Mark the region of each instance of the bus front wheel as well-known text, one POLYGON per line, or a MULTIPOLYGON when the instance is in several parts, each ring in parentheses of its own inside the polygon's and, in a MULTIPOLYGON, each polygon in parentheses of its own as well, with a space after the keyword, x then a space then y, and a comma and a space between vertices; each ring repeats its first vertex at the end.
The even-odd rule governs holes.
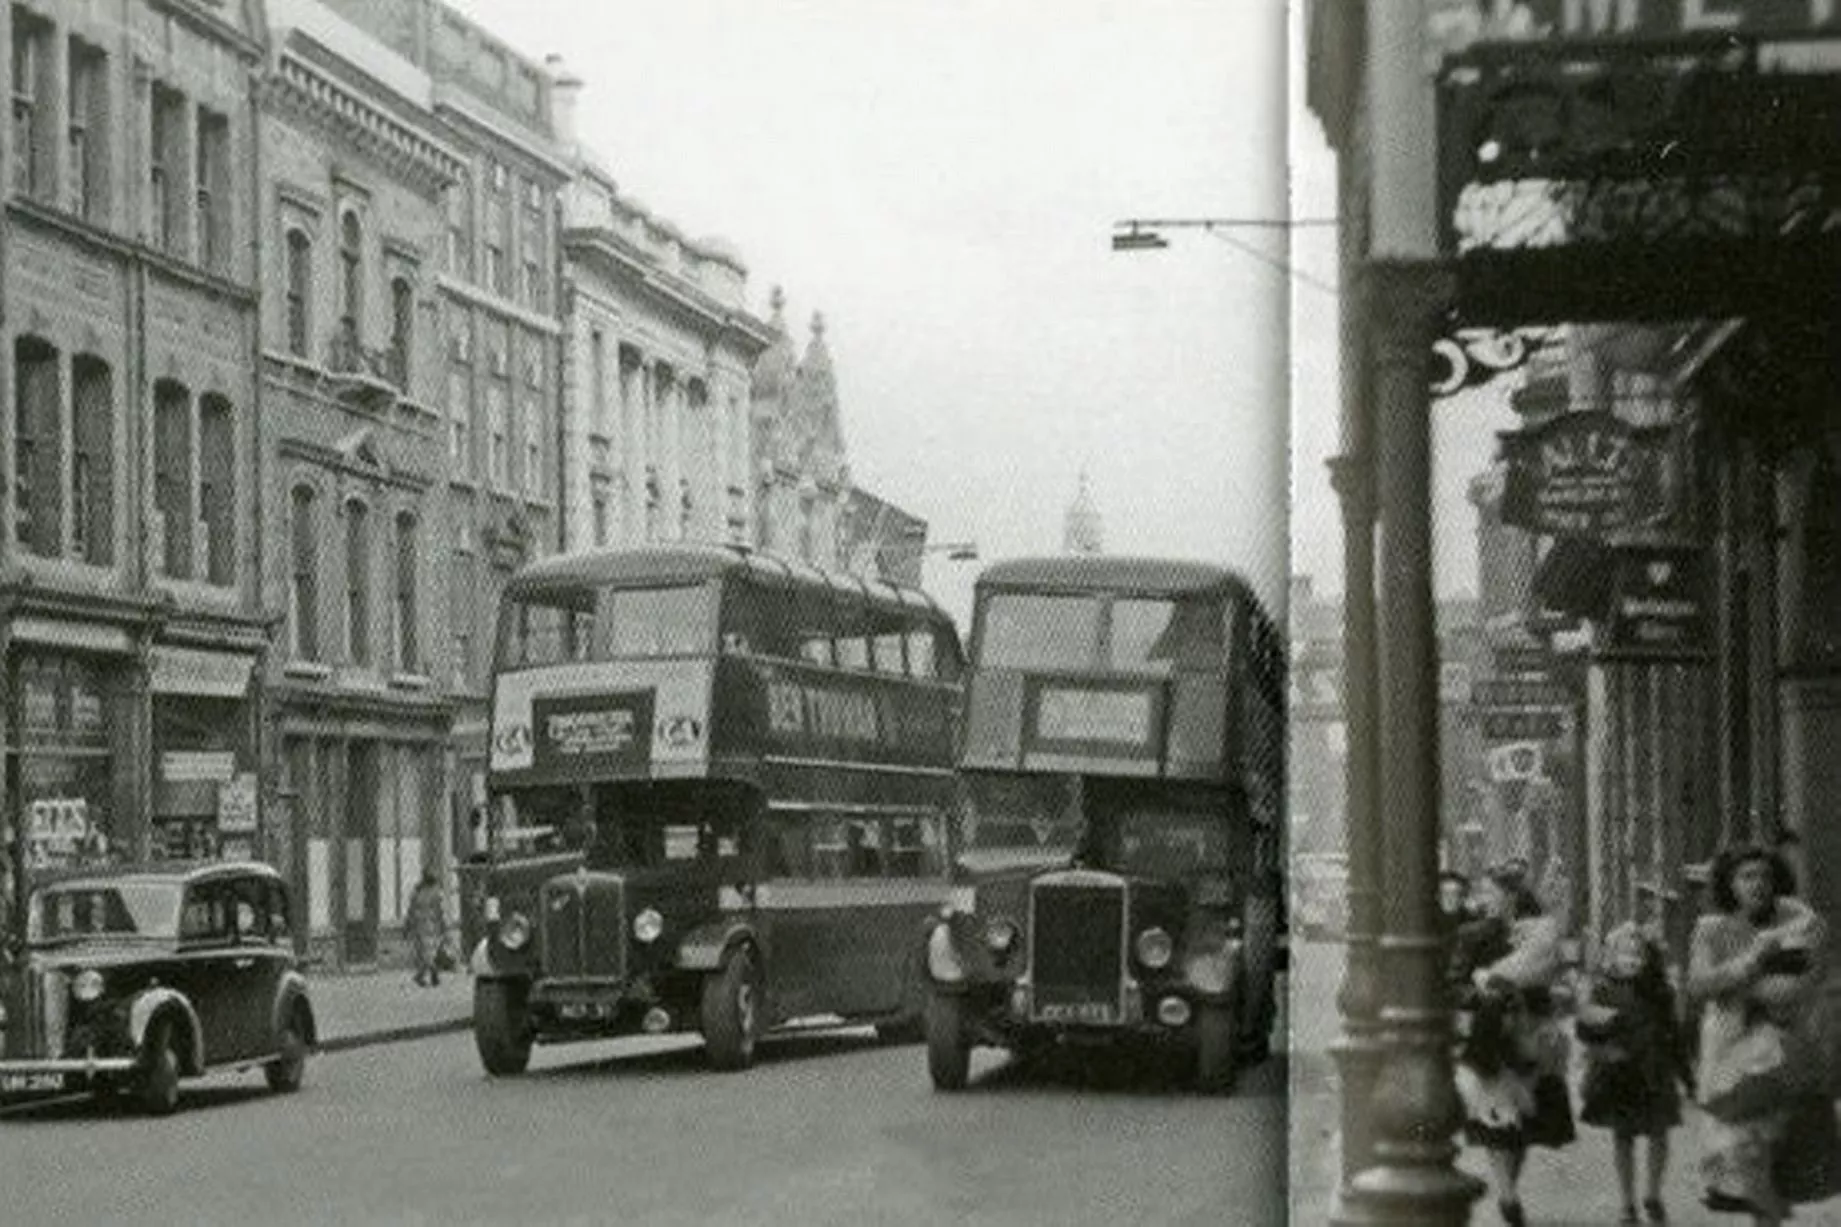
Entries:
POLYGON ((491 1076, 511 1076, 523 1073, 528 1065, 532 1045, 528 1015, 521 987, 504 981, 476 980, 474 987, 473 1027, 477 1049, 485 1071, 491 1076))
POLYGON ((753 953, 743 946, 731 952, 725 959, 720 971, 704 981, 701 1002, 701 1025, 711 1066, 719 1070, 739 1070, 748 1068, 754 1060, 759 1029, 760 995, 760 977, 753 953))
POLYGON ((1199 1090, 1213 1094, 1227 1094, 1233 1090, 1236 1076, 1236 1018, 1233 1006, 1226 1004, 1206 1004, 1199 1007, 1196 1014, 1196 1085, 1199 1090))
POLYGON ((925 1026, 929 1073, 935 1090, 954 1091, 964 1089, 968 1080, 971 1044, 965 1016, 966 1002, 962 997, 934 992, 928 998, 925 1016, 925 1026))

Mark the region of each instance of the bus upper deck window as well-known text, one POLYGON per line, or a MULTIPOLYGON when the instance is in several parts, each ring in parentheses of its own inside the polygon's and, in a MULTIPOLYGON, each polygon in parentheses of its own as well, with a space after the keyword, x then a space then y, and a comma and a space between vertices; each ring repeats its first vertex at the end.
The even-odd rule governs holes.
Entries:
POLYGON ((1221 666, 1223 621, 1215 603, 1192 600, 1136 599, 1120 598, 1112 605, 1110 659, 1114 668, 1168 671, 1177 668, 1202 668, 1221 666))

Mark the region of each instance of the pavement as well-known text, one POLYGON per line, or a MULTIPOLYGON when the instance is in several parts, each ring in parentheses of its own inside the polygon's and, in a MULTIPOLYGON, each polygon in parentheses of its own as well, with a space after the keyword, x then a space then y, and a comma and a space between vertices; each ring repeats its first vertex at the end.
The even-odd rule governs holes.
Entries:
MULTIPOLYGON (((1294 948, 1292 1053, 1290 1063, 1291 1222, 1299 1227, 1327 1223, 1335 1202, 1340 1173, 1340 1103, 1337 1073, 1327 1050, 1339 1026, 1333 998, 1342 973, 1342 945, 1317 943, 1294 948)), ((1564 1149, 1531 1151, 1522 1182, 1521 1198, 1531 1227, 1606 1227, 1617 1222, 1619 1204, 1609 1132, 1581 1124, 1577 1141, 1564 1149)), ((1670 1136, 1670 1162, 1662 1196, 1673 1224, 1701 1227, 1732 1227, 1750 1220, 1707 1212, 1700 1204, 1698 1174, 1700 1113, 1690 1106, 1684 1125, 1670 1136)), ((1797 1207, 1791 1225, 1841 1227, 1841 1198, 1818 1204, 1797 1207)), ((1486 1194, 1474 1207, 1470 1221, 1479 1225, 1501 1222, 1492 1199, 1486 1194)), ((1482 1179, 1484 1166, 1480 1152, 1466 1147, 1457 1157, 1460 1169, 1482 1179)))
POLYGON ((405 969, 338 973, 308 973, 320 1051, 337 1051, 469 1029, 471 1016, 472 980, 465 972, 445 974, 435 988, 415 985, 411 972, 405 969))

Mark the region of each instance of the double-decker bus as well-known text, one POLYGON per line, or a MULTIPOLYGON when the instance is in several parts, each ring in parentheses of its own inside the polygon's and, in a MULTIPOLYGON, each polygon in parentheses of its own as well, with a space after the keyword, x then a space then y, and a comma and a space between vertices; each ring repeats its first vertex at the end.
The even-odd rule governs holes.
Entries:
POLYGON ((492 699, 487 800, 500 842, 525 850, 486 872, 483 937, 473 952, 475 1043, 489 1074, 516 1074, 526 1068, 532 1045, 635 1033, 701 1032, 715 1068, 748 1067, 762 1032, 797 1020, 837 1019, 917 1030, 925 996, 917 939, 948 897, 944 847, 955 784, 952 766, 963 659, 952 620, 921 591, 819 571, 738 547, 687 545, 575 554, 532 563, 509 581, 502 601, 492 699))
POLYGON ((1055 1044, 1141 1040, 1181 1046, 1193 1054, 1198 1085, 1215 1092, 1231 1089, 1238 1064, 1263 1056, 1275 1015, 1274 983, 1280 955, 1284 667, 1280 636, 1250 588, 1229 570, 1197 563, 1121 557, 1084 556, 1010 561, 989 567, 977 581, 961 764, 962 796, 952 836, 955 900, 926 936, 928 1071, 939 1090, 962 1089, 974 1045, 1000 1046, 1026 1055, 1055 1044))

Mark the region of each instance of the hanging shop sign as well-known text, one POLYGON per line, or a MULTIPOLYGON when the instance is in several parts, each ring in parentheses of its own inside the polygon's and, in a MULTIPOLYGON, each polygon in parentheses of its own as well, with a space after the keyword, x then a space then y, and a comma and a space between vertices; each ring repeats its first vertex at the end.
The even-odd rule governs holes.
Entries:
POLYGON ((1535 532, 1560 536, 1593 536, 1657 519, 1668 513, 1663 464, 1667 430, 1639 430, 1606 412, 1565 413, 1529 430, 1503 433, 1500 437, 1508 469, 1501 511, 1503 522, 1535 532))
POLYGON ((1841 66, 1796 50, 1808 44, 1727 35, 1662 42, 1636 37, 1652 4, 1635 4, 1629 42, 1481 42, 1443 61, 1437 84, 1438 200, 1441 246, 1458 273, 1458 320, 1467 325, 1559 319, 1676 319, 1713 314, 1747 314, 1794 291, 1837 297, 1832 275, 1841 265, 1841 66))
POLYGON ((258 776, 253 772, 241 772, 218 785, 217 824, 220 832, 226 834, 251 834, 257 829, 258 807, 258 776))
POLYGON ((1706 660, 1710 649, 1709 620, 1706 596, 1706 553, 1700 548, 1683 546, 1653 547, 1618 548, 1611 610, 1601 630, 1596 656, 1611 661, 1688 662, 1706 660))
POLYGON ((255 658, 246 654, 217 652, 157 644, 149 650, 149 686, 154 693, 191 695, 200 697, 241 698, 246 696, 255 658))

